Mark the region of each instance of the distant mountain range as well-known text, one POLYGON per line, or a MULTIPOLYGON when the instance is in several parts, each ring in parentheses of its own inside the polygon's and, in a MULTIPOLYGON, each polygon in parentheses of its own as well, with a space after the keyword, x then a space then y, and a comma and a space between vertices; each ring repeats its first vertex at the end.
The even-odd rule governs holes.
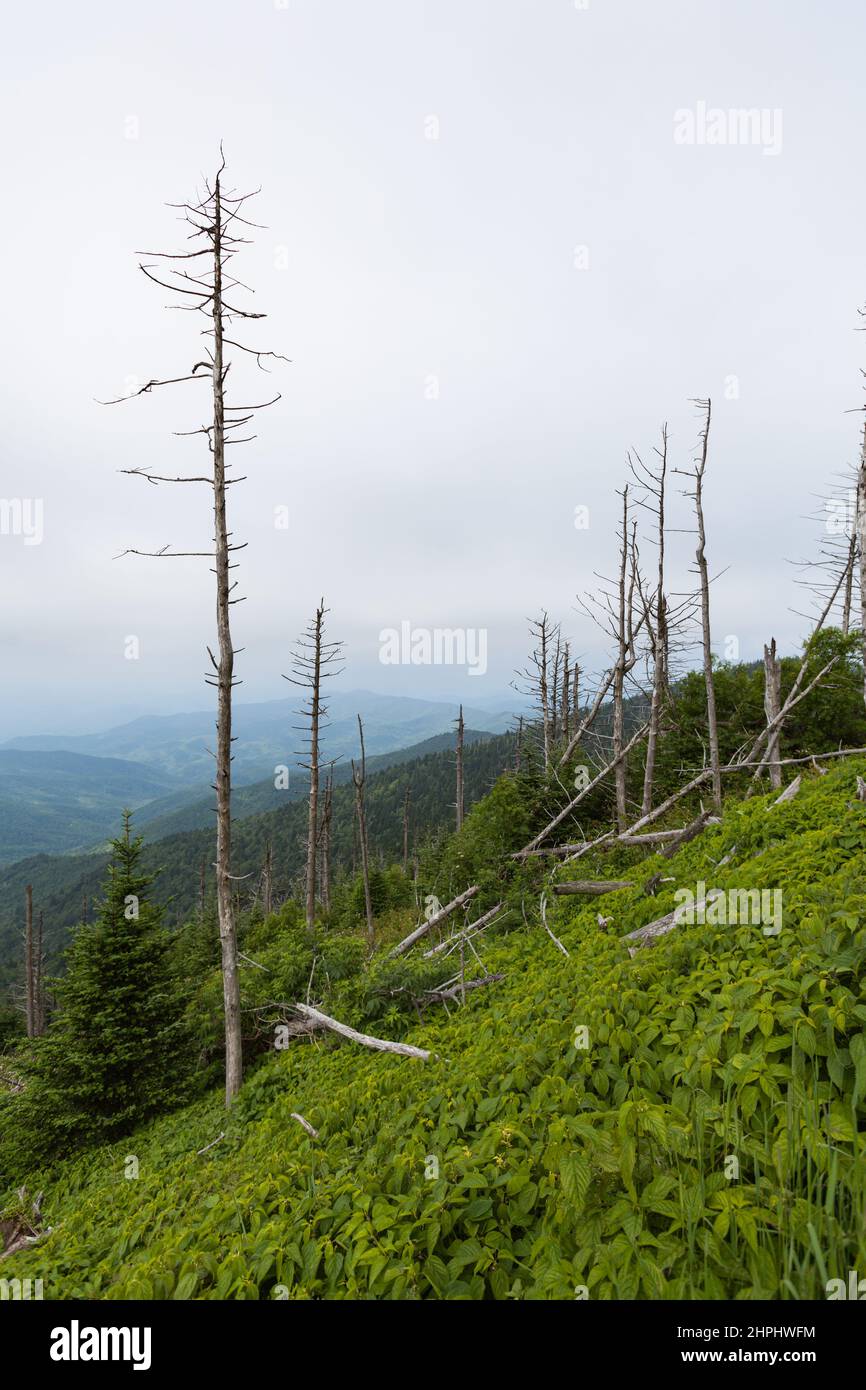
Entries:
MULTIPOLYGON (((56 966, 70 929, 99 898, 108 855, 103 847, 84 854, 35 854, 0 868, 0 1000, 7 985, 20 980, 25 886, 32 885, 34 910, 43 914, 49 971, 56 966)), ((454 823, 455 771, 452 734, 447 733, 410 748, 368 759, 367 818, 374 855, 393 859, 401 853, 404 794, 411 787, 410 823, 412 843, 422 844, 427 835, 454 823)), ((239 791, 235 809, 232 868, 245 901, 257 890, 266 844, 273 847, 274 890, 278 900, 290 891, 304 864, 307 809, 301 799, 304 790, 299 777, 292 797, 275 792, 271 782, 239 791)), ((145 835, 145 869, 158 874, 153 894, 165 907, 169 924, 181 923, 196 906, 201 865, 212 866, 214 857, 213 816, 209 804, 191 808, 189 828, 181 824, 184 813, 143 824, 144 811, 137 812, 132 824, 145 835)), ((515 736, 467 732, 465 768, 465 804, 468 809, 489 790, 505 767, 514 762, 515 736)), ((353 871, 355 855, 354 793, 346 771, 334 792, 332 845, 334 874, 353 871)), ((207 868, 208 895, 213 895, 213 871, 207 868)))
MULTIPOLYGON (((155 838, 211 825, 214 718, 213 710, 165 716, 146 716, 105 731, 84 735, 36 735, 13 738, 0 747, 0 865, 41 853, 61 854, 101 845, 116 829, 121 808, 137 809, 136 821, 155 838)), ((329 698, 329 720, 323 732, 323 760, 337 759, 336 782, 348 776, 349 759, 359 753, 357 715, 364 720, 365 743, 371 770, 396 750, 423 747, 423 752, 435 752, 452 740, 457 704, 351 690, 329 698)), ((255 704, 238 704, 234 710, 236 817, 272 809, 303 794, 305 777, 298 766, 303 747, 297 697, 255 704), (278 792, 274 786, 275 770, 281 766, 289 768, 289 788, 278 792)), ((463 709, 471 739, 507 731, 515 722, 509 710, 463 709)))

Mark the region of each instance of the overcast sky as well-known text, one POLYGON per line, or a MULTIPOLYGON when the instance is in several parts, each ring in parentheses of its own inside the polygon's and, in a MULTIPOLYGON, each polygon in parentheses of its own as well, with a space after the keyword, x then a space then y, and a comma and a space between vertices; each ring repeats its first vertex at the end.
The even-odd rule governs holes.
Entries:
MULTIPOLYGON (((253 215, 267 225, 237 267, 270 317, 246 336, 292 359, 248 389, 284 397, 259 419, 259 439, 234 455, 249 478, 229 498, 246 602, 235 609, 242 700, 284 696, 289 644, 324 592, 350 661, 344 685, 481 702, 499 697, 526 654, 526 616, 546 605, 591 667, 603 662, 602 643, 573 600, 612 567, 611 544, 627 448, 650 452, 667 419, 674 465, 688 466, 699 428, 690 397, 713 396, 715 417, 707 491, 710 566, 726 572, 714 588, 714 647, 733 634, 748 658, 772 635, 789 651, 804 635, 790 561, 816 548, 815 498, 856 455, 866 341, 855 332, 865 295, 863 4, 843 0, 329 0, 154 0, 148 4, 49 1, 7 11, 2 50, 4 409, 0 498, 43 500, 43 541, 1 534, 2 642, 0 734, 97 729, 139 714, 208 707, 203 645, 213 638, 213 579, 204 560, 113 559, 124 547, 202 549, 212 530, 205 488, 152 487, 119 468, 201 469, 203 441, 171 436, 205 420, 207 386, 182 386, 111 409, 95 404, 136 379, 184 374, 201 353, 194 316, 165 311, 166 296, 136 270, 136 249, 173 249, 183 232, 166 203, 191 196, 224 140, 231 184, 263 188, 253 215), (381 664, 379 632, 403 623, 487 631, 487 672, 381 664), (763 134, 747 143, 708 143, 706 111, 764 110, 763 134), (589 507, 589 529, 575 530, 575 507, 589 507), (139 638, 140 659, 125 659, 127 637, 139 638), (276 507, 289 507, 289 529, 274 526, 276 507)), ((672 564, 684 582, 692 538, 672 534, 672 564)))

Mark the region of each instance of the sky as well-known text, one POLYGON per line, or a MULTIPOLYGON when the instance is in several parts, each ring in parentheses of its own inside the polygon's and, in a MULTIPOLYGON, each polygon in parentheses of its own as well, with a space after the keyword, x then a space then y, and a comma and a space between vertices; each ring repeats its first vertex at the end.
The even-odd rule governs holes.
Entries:
MULTIPOLYGON (((208 462, 201 437, 174 436, 207 420, 207 386, 176 386, 115 407, 97 404, 144 380, 187 373, 200 345, 195 317, 165 309, 169 297, 139 273, 135 252, 181 247, 185 233, 169 203, 190 198, 225 148, 229 184, 261 191, 249 215, 264 225, 236 265, 267 317, 245 337, 290 358, 266 376, 236 365, 245 390, 282 399, 258 418, 258 438, 234 455, 247 479, 229 494, 245 602, 234 609, 241 701, 283 697, 292 641, 325 595, 332 637, 346 640, 344 687, 497 704, 528 655, 527 618, 546 607, 590 672, 605 665, 605 642, 575 601, 614 568, 613 537, 629 448, 649 457, 667 421, 673 467, 689 467, 698 437, 694 397, 713 397, 714 417, 706 490, 714 649, 752 659, 771 636, 792 652, 806 633, 793 561, 817 552, 820 498, 857 455, 865 348, 856 311, 866 302, 863 53, 866 13, 855 0, 408 0, 154 0, 149 4, 52 1, 7 12, 0 66, 5 216, 2 223, 4 423, 0 475, 0 735, 97 730, 139 715, 209 707, 205 645, 214 641, 213 580, 206 560, 117 558, 125 548, 204 550, 212 529, 206 488, 152 485, 119 470, 198 471, 208 462), (463 631, 475 664, 383 664, 383 632, 463 631)), ((675 589, 688 586, 690 504, 671 491, 670 562, 675 589)))

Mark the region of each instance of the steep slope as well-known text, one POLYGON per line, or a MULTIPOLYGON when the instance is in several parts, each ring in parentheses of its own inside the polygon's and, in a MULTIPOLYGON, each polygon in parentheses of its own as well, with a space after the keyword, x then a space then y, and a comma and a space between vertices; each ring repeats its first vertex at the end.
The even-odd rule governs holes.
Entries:
MULTIPOLYGON (((7 1261, 9 1277, 42 1277, 47 1298, 576 1298, 825 1298, 827 1281, 866 1261, 864 1142, 866 1123, 866 807, 854 798, 855 776, 866 763, 849 761, 823 778, 808 778, 792 803, 770 809, 768 797, 728 806, 724 820, 669 860, 638 860, 634 850, 588 865, 587 874, 627 876, 633 885, 587 907, 570 898, 553 901, 547 919, 566 956, 534 917, 512 912, 478 944, 485 969, 504 978, 472 992, 454 1014, 429 1005, 421 1024, 393 990, 418 984, 417 965, 388 966, 392 1004, 349 983, 335 986, 329 1006, 345 1020, 432 1051, 428 1062, 366 1051, 340 1040, 298 1041, 262 1061, 227 1120, 217 1094, 119 1144, 34 1177, 55 1232, 31 1251, 7 1261), (681 925, 632 958, 622 936, 671 910, 678 888, 702 895, 705 887, 782 892, 781 931, 770 935, 762 922, 681 925), (642 890, 651 873, 670 876, 654 899, 642 890), (127 1154, 140 1159, 139 1179, 123 1181, 127 1154), (292 1114, 301 1113, 319 1132, 313 1141, 292 1114)), ((496 793, 468 817, 467 833, 481 834, 503 807, 496 793)), ((295 937, 274 918, 266 963, 296 949, 295 937)), ((529 885, 523 878, 511 894, 524 898, 529 885)))

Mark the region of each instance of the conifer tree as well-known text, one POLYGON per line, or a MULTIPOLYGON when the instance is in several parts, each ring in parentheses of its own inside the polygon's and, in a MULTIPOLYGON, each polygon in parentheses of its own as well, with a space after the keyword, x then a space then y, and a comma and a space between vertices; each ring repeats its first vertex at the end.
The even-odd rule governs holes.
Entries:
POLYGON ((114 841, 101 903, 94 920, 77 928, 67 955, 67 975, 58 985, 59 1012, 36 1056, 31 1100, 38 1109, 45 1144, 54 1147, 111 1140, 182 1099, 190 1062, 182 1015, 183 1005, 171 967, 171 938, 162 923, 161 912, 148 898, 153 878, 141 869, 142 838, 131 834, 130 813, 124 811, 122 835, 114 841))

